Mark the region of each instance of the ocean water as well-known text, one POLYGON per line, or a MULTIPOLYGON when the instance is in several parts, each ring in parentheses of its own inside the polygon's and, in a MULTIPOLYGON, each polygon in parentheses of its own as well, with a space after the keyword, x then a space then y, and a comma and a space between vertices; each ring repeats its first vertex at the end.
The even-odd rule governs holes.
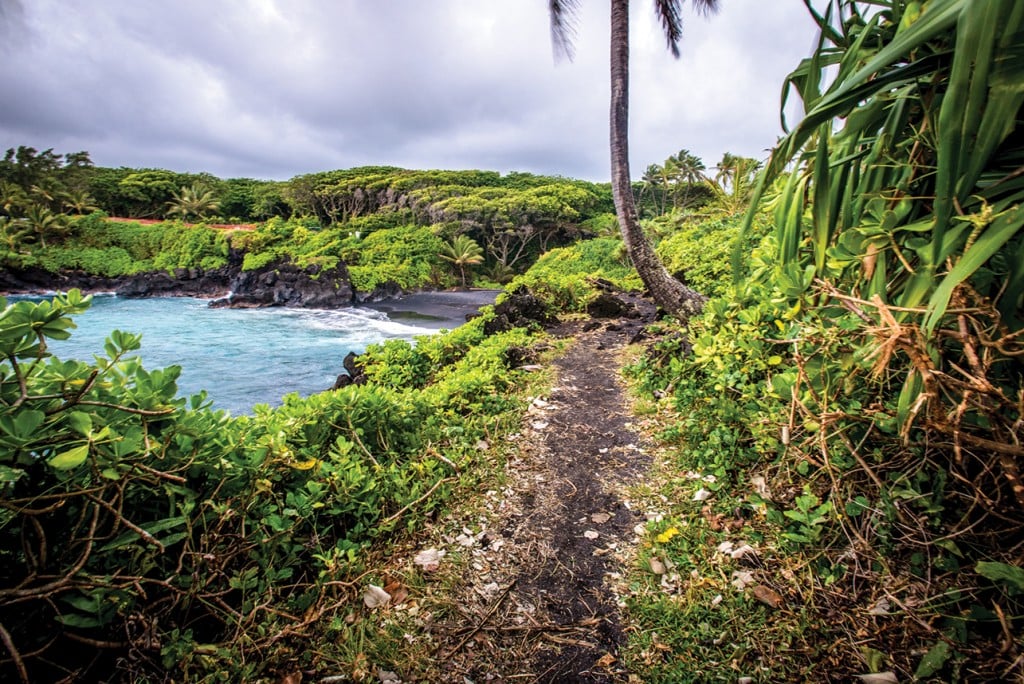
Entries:
POLYGON ((280 405, 283 396, 294 391, 304 396, 330 388, 343 370, 342 361, 351 350, 359 354, 371 343, 393 338, 411 340, 417 336, 433 334, 442 328, 453 328, 465 320, 465 312, 476 307, 459 299, 417 303, 416 294, 398 304, 375 308, 357 307, 329 311, 278 308, 250 309, 209 308, 208 300, 189 298, 125 299, 111 295, 95 295, 90 310, 75 317, 77 327, 69 340, 49 342, 50 351, 59 358, 92 361, 94 355, 104 355, 103 342, 113 329, 142 334, 142 347, 137 353, 147 370, 176 365, 183 367, 178 382, 179 396, 188 396, 205 388, 215 408, 225 409, 236 415, 251 413, 254 404, 280 405), (382 309, 391 309, 394 320, 382 309))

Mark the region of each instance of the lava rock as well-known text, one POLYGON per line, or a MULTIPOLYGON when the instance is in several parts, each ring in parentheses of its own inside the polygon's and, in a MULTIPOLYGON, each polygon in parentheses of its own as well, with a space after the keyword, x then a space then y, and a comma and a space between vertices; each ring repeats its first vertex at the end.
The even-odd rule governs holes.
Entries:
POLYGON ((594 318, 636 318, 640 316, 640 313, 634 305, 609 292, 601 292, 587 307, 587 313, 594 318))
POLYGON ((538 324, 543 326, 552 325, 557 322, 557 318, 552 315, 545 304, 523 285, 508 293, 502 302, 494 306, 494 318, 484 324, 484 335, 491 335, 516 328, 533 326, 538 324))
POLYGON ((231 285, 231 291, 228 296, 210 303, 213 307, 252 308, 278 306, 331 309, 349 306, 354 302, 354 294, 347 268, 343 263, 331 269, 323 269, 317 265, 311 265, 304 268, 290 262, 278 261, 260 269, 240 273, 231 285))

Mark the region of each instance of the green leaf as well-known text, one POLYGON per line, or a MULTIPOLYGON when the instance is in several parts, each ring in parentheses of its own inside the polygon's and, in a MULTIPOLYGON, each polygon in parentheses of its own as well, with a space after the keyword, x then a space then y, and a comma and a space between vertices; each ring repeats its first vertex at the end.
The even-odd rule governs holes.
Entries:
POLYGON ((19 468, 12 468, 8 466, 0 465, 0 483, 11 483, 15 482, 25 475, 25 471, 19 468))
POLYGON ((42 411, 32 410, 23 410, 13 415, 0 416, 0 431, 4 432, 21 442, 26 442, 35 437, 36 430, 41 426, 45 419, 45 415, 42 411))
POLYGON ((1012 594, 1024 593, 1024 570, 1020 567, 999 562, 989 561, 981 561, 977 563, 975 570, 984 577, 994 582, 1009 585, 1012 594))
POLYGON ((915 679, 924 679, 932 676, 937 672, 941 670, 951 655, 951 650, 949 644, 944 641, 937 641, 922 658, 915 672, 915 679))
POLYGON ((70 449, 54 456, 48 462, 51 467, 60 470, 69 470, 77 467, 87 460, 89 452, 89 444, 85 444, 70 449))
POLYGON ((71 428, 75 431, 84 436, 88 436, 92 430, 92 420, 89 414, 79 411, 74 411, 68 414, 68 421, 71 428))
POLYGON ((70 627, 74 627, 84 629, 89 629, 101 626, 104 622, 97 618, 77 613, 72 613, 64 615, 59 615, 56 619, 63 624, 70 627))
POLYGON ((929 312, 924 325, 926 332, 932 333, 945 313, 955 288, 974 273, 1012 238, 1024 225, 1024 212, 1018 204, 1008 209, 989 225, 973 245, 967 249, 951 271, 944 277, 932 296, 928 306, 929 312))

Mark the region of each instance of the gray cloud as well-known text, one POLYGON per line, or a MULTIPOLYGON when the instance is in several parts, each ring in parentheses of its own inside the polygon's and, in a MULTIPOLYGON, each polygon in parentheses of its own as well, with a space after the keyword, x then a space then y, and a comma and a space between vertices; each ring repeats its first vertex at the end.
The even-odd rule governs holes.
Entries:
MULTIPOLYGON (((0 35, 9 36, 0 75, 0 148, 25 144, 64 152, 87 149, 97 164, 160 167, 230 176, 285 178, 300 173, 365 164, 392 164, 416 168, 469 168, 517 170, 607 180, 607 6, 598 2, 585 3, 579 21, 575 61, 555 64, 550 45, 545 1, 395 0, 384 2, 305 0, 179 0, 175 2, 94 0, 88 3, 0 0, 0 35)), ((647 2, 635 3, 632 32, 631 156, 634 174, 684 147, 700 155, 710 167, 727 151, 761 158, 779 134, 778 103, 783 76, 812 48, 813 28, 800 1, 764 3, 758 0, 723 0, 723 12, 707 19, 688 13, 680 60, 670 58, 647 2)))

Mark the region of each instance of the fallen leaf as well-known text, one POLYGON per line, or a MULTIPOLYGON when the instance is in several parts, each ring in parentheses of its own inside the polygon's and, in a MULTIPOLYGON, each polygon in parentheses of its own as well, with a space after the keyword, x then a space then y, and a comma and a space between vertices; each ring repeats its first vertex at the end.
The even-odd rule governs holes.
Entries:
POLYGON ((531 426, 536 430, 540 431, 545 429, 548 427, 548 423, 544 421, 534 421, 531 426))
POLYGON ((706 500, 711 497, 712 493, 708 489, 701 488, 694 494, 693 499, 695 501, 702 501, 706 500))
POLYGON ((655 558, 650 558, 649 563, 650 569, 652 573, 658 575, 664 575, 667 569, 665 565, 659 559, 655 558))
POLYGON ((481 451, 487 451, 490 447, 490 443, 485 440, 479 440, 475 446, 476 450, 481 451))
POLYGON ((888 615, 890 611, 891 605, 887 598, 884 597, 879 600, 870 608, 868 612, 870 615, 881 616, 888 615))
POLYGON ((857 675, 855 676, 867 684, 898 684, 898 680, 895 674, 890 671, 885 672, 857 675))
POLYGON ((747 585, 752 584, 754 581, 753 575, 747 571, 735 571, 732 576, 731 584, 737 589, 741 591, 745 589, 747 585))
POLYGON ((598 532, 593 530, 588 530, 583 533, 584 537, 591 540, 596 539, 600 536, 598 532))
POLYGON ((774 590, 764 585, 757 585, 752 588, 752 594, 754 598, 768 606, 775 609, 780 608, 783 604, 783 598, 774 590))
POLYGON ((602 513, 595 513, 591 515, 591 519, 593 523, 599 524, 603 524, 609 521, 612 516, 607 513, 600 512, 602 513))
POLYGON ((739 559, 745 556, 750 555, 756 556, 758 553, 754 548, 745 543, 740 546, 731 550, 728 554, 734 559, 739 559))
POLYGON ((762 499, 771 500, 771 493, 767 485, 766 480, 763 476, 755 476, 750 479, 750 482, 756 492, 762 499))
POLYGON ((301 671, 297 671, 281 676, 277 683, 278 684, 301 684, 303 675, 301 671))
POLYGON ((440 551, 434 548, 428 548, 417 553, 413 560, 414 564, 418 565, 424 572, 434 572, 439 568, 440 562, 445 554, 443 550, 440 551))
POLYGON ((606 669, 612 667, 610 666, 616 662, 616 658, 609 653, 607 653, 596 661, 595 665, 606 669))
POLYGON ((409 598, 409 591, 404 587, 399 584, 393 591, 389 588, 387 591, 391 594, 391 598, 394 604, 399 605, 404 603, 409 598))
POLYGON ((374 609, 387 604, 391 599, 391 595, 387 593, 384 589, 375 585, 371 584, 366 587, 363 593, 363 601, 367 608, 374 609))
POLYGON ((402 684, 402 681, 396 673, 378 668, 376 673, 381 684, 402 684))

